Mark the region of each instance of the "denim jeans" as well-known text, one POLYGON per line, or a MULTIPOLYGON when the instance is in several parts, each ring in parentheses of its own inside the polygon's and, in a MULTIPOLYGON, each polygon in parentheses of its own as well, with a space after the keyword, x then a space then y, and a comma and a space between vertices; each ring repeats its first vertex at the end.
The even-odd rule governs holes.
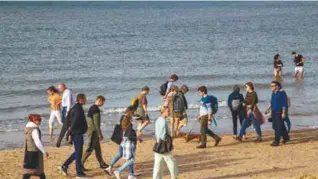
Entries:
POLYGON ((67 168, 75 159, 76 162, 76 174, 78 175, 83 173, 82 168, 82 164, 81 160, 83 152, 83 146, 84 142, 83 135, 75 135, 71 137, 73 137, 73 141, 75 150, 75 152, 71 154, 69 158, 64 162, 63 166, 67 168))
MULTIPOLYGON (((118 150, 117 154, 112 160, 110 164, 110 167, 113 168, 113 167, 118 161, 119 160, 122 158, 123 153, 123 149, 121 145, 118 145, 118 150)), ((134 175, 134 170, 133 166, 134 164, 134 158, 132 158, 133 161, 129 161, 133 163, 132 164, 131 166, 131 163, 129 163, 128 164, 129 160, 122 166, 117 170, 121 171, 127 167, 128 165, 128 171, 130 175, 134 175)))
POLYGON ((273 127, 275 131, 275 142, 278 142, 279 143, 281 137, 283 137, 284 140, 289 140, 289 136, 285 126, 284 121, 282 118, 282 112, 273 112, 272 111, 273 127))
POLYGON ((232 111, 232 115, 233 127, 233 135, 237 135, 237 123, 239 118, 240 125, 242 126, 242 123, 245 117, 244 118, 243 112, 238 111, 240 112, 238 112, 232 111))
POLYGON ((240 136, 243 136, 245 134, 246 130, 247 129, 250 122, 252 122, 253 125, 256 131, 258 138, 261 138, 262 136, 262 132, 261 130, 259 121, 255 118, 253 113, 250 114, 250 115, 243 120, 242 125, 240 132, 240 136))

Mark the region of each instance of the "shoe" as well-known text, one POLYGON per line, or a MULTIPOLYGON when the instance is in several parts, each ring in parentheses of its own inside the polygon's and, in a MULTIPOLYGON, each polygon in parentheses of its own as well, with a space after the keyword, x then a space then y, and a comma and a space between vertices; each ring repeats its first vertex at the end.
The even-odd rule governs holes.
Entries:
POLYGON ((275 142, 270 143, 272 144, 270 145, 274 147, 279 146, 279 142, 274 141, 275 142))
POLYGON ((116 178, 116 179, 120 179, 120 172, 116 170, 116 171, 113 172, 116 178))
POLYGON ((215 146, 214 144, 215 147, 218 146, 218 145, 222 139, 223 138, 218 138, 215 142, 215 146))
POLYGON ((240 142, 242 142, 242 136, 238 136, 236 139, 240 142))
POLYGON ((259 142, 262 142, 263 141, 262 138, 257 138, 257 139, 253 141, 257 143, 259 142))
POLYGON ((77 174, 76 177, 76 179, 88 179, 87 175, 83 173, 79 174, 77 174))
POLYGON ((67 170, 68 168, 64 166, 59 166, 58 168, 60 171, 64 176, 68 176, 67 170))
POLYGON ((236 139, 237 137, 237 135, 233 135, 233 139, 236 139))
POLYGON ((243 139, 246 140, 249 138, 245 135, 243 135, 243 139))
POLYGON ((105 169, 109 167, 109 164, 108 166, 105 162, 104 164, 100 165, 100 168, 105 169))
POLYGON ((130 175, 129 174, 128 179, 137 179, 137 177, 130 175))
POLYGON ((106 167, 108 168, 104 169, 104 172, 110 176, 114 175, 113 174, 113 173, 110 167, 106 167))
POLYGON ((285 144, 289 142, 291 140, 289 139, 285 140, 283 140, 283 144, 285 144))
POLYGON ((206 148, 206 144, 202 144, 196 147, 198 149, 202 149, 206 148))

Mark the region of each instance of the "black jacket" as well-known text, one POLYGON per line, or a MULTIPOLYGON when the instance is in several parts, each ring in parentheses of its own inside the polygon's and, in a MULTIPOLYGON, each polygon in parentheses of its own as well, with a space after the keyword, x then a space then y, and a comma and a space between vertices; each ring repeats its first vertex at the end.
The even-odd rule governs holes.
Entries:
POLYGON ((63 124, 63 126, 61 130, 59 138, 56 145, 58 147, 60 146, 61 142, 65 135, 68 130, 69 130, 70 135, 81 135, 86 133, 87 131, 87 124, 85 115, 84 110, 81 104, 77 103, 70 109, 70 110, 68 115, 66 119, 63 124))

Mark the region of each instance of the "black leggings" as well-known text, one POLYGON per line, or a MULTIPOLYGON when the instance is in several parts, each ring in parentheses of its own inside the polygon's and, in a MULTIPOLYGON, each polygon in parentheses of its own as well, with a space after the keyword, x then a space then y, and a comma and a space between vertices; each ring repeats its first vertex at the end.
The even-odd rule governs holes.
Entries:
POLYGON ((41 178, 39 179, 46 179, 46 177, 44 173, 40 175, 38 175, 24 174, 22 179, 30 179, 32 175, 33 176, 37 176, 41 178))

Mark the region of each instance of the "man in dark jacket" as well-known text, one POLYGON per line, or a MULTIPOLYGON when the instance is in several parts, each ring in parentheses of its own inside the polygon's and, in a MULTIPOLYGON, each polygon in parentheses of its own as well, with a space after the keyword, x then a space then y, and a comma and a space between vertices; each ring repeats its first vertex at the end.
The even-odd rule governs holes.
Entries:
POLYGON ((64 136, 68 128, 74 144, 75 150, 75 152, 71 154, 69 158, 65 161, 63 165, 59 167, 59 168, 63 175, 68 176, 67 171, 69 165, 75 160, 76 160, 76 178, 87 178, 84 172, 83 171, 83 167, 81 161, 82 156, 83 152, 83 145, 84 143, 83 134, 85 134, 87 130, 87 124, 85 115, 84 110, 82 106, 86 103, 86 98, 84 94, 78 94, 77 97, 77 102, 71 109, 67 118, 67 122, 64 123, 62 130, 59 137, 58 143, 56 144, 58 148, 60 146, 61 140, 64 136))
POLYGON ((245 115, 245 113, 243 107, 244 98, 242 94, 240 93, 240 89, 238 85, 235 85, 233 88, 233 92, 229 95, 228 100, 228 105, 232 114, 233 126, 233 137, 236 138, 237 136, 237 123, 238 117, 239 119, 241 126, 244 119, 245 115))

